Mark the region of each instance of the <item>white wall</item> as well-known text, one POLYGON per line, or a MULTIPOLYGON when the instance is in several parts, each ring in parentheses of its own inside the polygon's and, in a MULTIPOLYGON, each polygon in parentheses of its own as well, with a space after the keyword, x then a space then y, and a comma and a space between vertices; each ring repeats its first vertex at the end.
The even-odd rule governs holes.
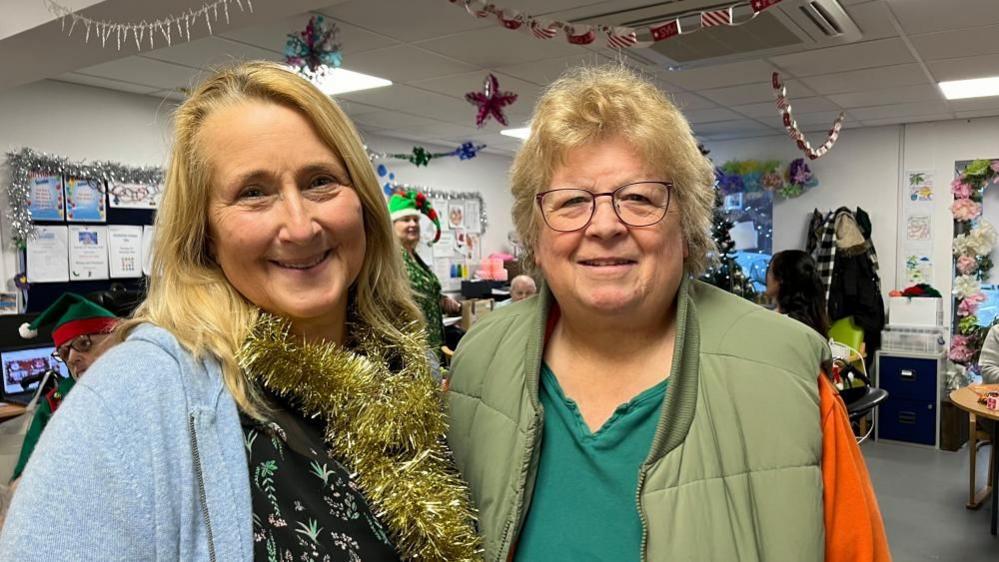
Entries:
MULTIPOLYGON (((869 213, 873 227, 872 239, 879 257, 884 294, 894 288, 896 275, 896 244, 898 216, 898 174, 901 127, 880 127, 876 128, 844 130, 834 148, 821 159, 808 163, 820 184, 808 190, 800 197, 776 202, 774 208, 773 252, 788 249, 805 249, 807 227, 814 208, 823 213, 844 206, 854 209, 859 206, 869 213)), ((802 156, 792 140, 784 134, 754 139, 707 143, 711 157, 718 166, 729 160, 776 159, 787 162, 802 156)))
MULTIPOLYGON (((4 153, 25 147, 74 160, 110 160, 138 166, 165 166, 168 156, 172 102, 163 103, 151 97, 55 81, 43 81, 0 93, 0 148, 4 153)), ((384 161, 395 174, 398 181, 446 190, 481 192, 486 206, 489 224, 483 238, 483 255, 507 248, 507 233, 513 229, 509 211, 513 200, 507 186, 507 171, 512 159, 497 155, 481 154, 474 159, 465 161, 454 158, 435 160, 426 167, 418 168, 405 161, 384 161)), ((2 259, 0 263, 0 286, 6 286, 16 272, 16 253, 9 247, 9 227, 5 217, 0 220, 0 239, 2 243, 2 259)), ((366 144, 375 152, 410 152, 415 143, 364 134, 366 144)), ((4 166, 0 170, 0 185, 9 186, 9 175, 3 157, 4 166)), ((6 189, 0 189, 0 209, 7 209, 6 189)), ((425 148, 434 151, 446 151, 454 148, 426 144, 425 148)))
MULTIPOLYGON (((932 284, 945 294, 950 294, 953 279, 951 261, 952 220, 949 208, 953 201, 949 185, 954 176, 954 162, 982 158, 999 159, 999 118, 992 117, 873 128, 844 130, 834 148, 822 159, 809 163, 821 185, 798 198, 777 202, 774 211, 774 250, 804 247, 806 222, 813 207, 825 212, 840 206, 861 207, 870 214, 873 225, 873 240, 878 253, 884 292, 906 286, 903 250, 905 216, 903 202, 906 195, 903 176, 907 170, 930 170, 934 173, 935 193, 932 205, 933 259, 934 267, 932 284)), ((801 154, 790 139, 782 134, 768 137, 708 143, 712 158, 719 164, 731 159, 766 159, 777 158, 787 161, 801 154)), ((944 299, 945 319, 950 319, 950 299, 944 299)), ((999 197, 989 196, 984 203, 999 205, 999 197)), ((991 208, 987 215, 999 212, 991 208)), ((999 281, 999 276, 993 275, 993 282, 999 281)), ((813 141, 821 142, 817 135, 813 141)))

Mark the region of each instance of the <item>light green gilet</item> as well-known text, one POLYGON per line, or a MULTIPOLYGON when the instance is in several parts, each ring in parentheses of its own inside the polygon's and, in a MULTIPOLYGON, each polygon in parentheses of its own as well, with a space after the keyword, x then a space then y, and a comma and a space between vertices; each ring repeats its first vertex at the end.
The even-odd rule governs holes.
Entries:
MULTIPOLYGON (((678 296, 677 337, 668 392, 650 453, 640 472, 636 503, 643 525, 643 559, 654 561, 817 561, 823 559, 824 543, 822 480, 820 464, 822 442, 817 377, 828 348, 818 336, 804 325, 700 282, 683 281, 678 296)), ((488 315, 466 335, 453 358, 448 403, 451 427, 448 438, 461 473, 469 482, 479 515, 488 562, 504 562, 515 542, 533 491, 543 418, 537 396, 544 331, 552 296, 545 288, 540 295, 488 315)))

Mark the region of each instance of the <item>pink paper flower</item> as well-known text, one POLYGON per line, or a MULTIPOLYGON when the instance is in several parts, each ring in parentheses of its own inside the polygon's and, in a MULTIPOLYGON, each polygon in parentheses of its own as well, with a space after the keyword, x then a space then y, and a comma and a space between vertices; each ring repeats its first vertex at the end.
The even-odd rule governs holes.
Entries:
POLYGON ((957 315, 960 317, 964 317, 976 315, 980 304, 976 300, 970 299, 964 299, 958 304, 957 315))
POLYGON ((963 255, 957 259, 956 267, 962 275, 969 275, 975 272, 978 266, 977 260, 971 256, 963 255))
POLYGON ((966 198, 962 199, 956 199, 952 205, 951 208, 955 220, 972 220, 981 215, 982 209, 981 204, 978 203, 966 198))
POLYGON ((959 363, 967 363, 974 357, 974 350, 968 347, 969 339, 967 336, 955 335, 951 337, 951 345, 949 355, 950 359, 959 363))
POLYGON ((961 178, 959 178, 952 181, 951 186, 953 195, 955 199, 967 199, 971 196, 972 190, 971 186, 968 184, 963 182, 961 178))

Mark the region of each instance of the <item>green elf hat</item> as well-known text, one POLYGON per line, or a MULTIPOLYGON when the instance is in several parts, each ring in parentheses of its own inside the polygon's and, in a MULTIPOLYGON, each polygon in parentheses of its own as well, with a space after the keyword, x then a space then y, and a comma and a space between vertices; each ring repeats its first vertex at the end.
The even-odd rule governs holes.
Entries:
POLYGON ((426 215, 434 224, 436 228, 436 234, 433 242, 436 243, 441 238, 441 228, 437 211, 433 209, 425 194, 412 190, 398 191, 392 195, 388 204, 391 219, 393 222, 402 218, 422 214, 426 215))
POLYGON ((78 336, 86 334, 106 333, 112 330, 118 319, 112 312, 75 293, 65 293, 30 323, 23 323, 18 330, 22 338, 29 339, 37 336, 39 327, 47 325, 53 325, 52 338, 57 348, 78 336))

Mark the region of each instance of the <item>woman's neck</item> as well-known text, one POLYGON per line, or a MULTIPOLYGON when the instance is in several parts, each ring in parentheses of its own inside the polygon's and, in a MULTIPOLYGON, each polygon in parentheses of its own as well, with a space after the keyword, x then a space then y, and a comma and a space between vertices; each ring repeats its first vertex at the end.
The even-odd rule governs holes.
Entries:
POLYGON ((309 319, 291 319, 292 333, 299 335, 306 343, 317 343, 332 342, 342 346, 346 338, 346 310, 342 309, 321 318, 309 319))
POLYGON ((597 315, 562 308, 560 321, 556 329, 556 334, 574 349, 586 350, 587 354, 609 359, 635 357, 648 352, 675 336, 676 326, 676 307, 675 302, 664 314, 618 315, 597 315))

